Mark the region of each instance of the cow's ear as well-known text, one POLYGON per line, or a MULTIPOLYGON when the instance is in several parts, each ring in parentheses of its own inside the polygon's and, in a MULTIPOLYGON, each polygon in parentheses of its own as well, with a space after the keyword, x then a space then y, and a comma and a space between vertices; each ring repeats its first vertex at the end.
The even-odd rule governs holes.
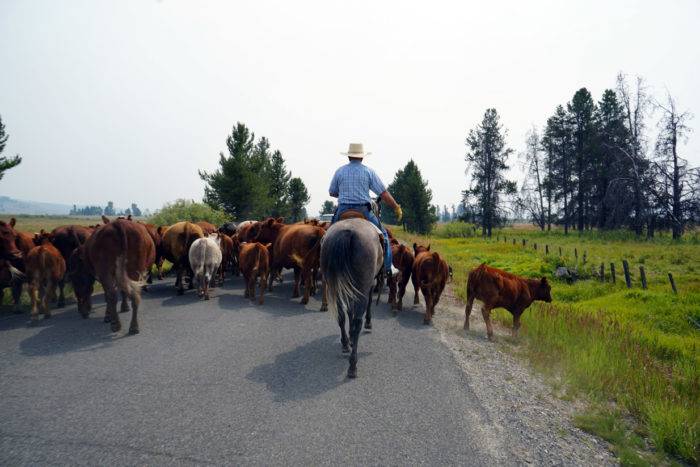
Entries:
POLYGON ((548 283, 548 282, 546 278, 547 277, 542 277, 541 280, 541 285, 547 285, 548 283))
POLYGON ((283 217, 279 217, 275 220, 279 223, 283 223, 285 222, 285 218, 283 217))
POLYGON ((275 219, 273 218, 269 218, 266 223, 268 226, 272 226, 275 222, 275 219))
POLYGON ((104 224, 108 224, 110 222, 108 218, 104 215, 101 216, 103 223, 104 224))
POLYGON ((131 221, 132 220, 132 216, 130 213, 127 217, 127 220, 131 221))
POLYGON ((266 249, 269 249, 272 245, 272 243, 267 243, 264 245, 266 249))
POLYGON ((432 244, 428 244, 427 249, 427 251, 430 251, 431 245, 432 244))
POLYGON ((418 249, 417 248, 417 243, 414 242, 413 247, 414 250, 418 249))
POLYGON ((13 228, 14 228, 16 224, 16 220, 13 216, 10 220, 9 225, 13 228))

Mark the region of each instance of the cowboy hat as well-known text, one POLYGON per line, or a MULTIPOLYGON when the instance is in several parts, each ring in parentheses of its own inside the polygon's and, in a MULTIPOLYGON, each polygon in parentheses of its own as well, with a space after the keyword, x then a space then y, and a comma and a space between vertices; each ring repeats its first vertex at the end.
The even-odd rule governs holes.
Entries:
POLYGON ((363 147, 363 143, 350 143, 349 146, 348 152, 341 152, 341 154, 350 157, 355 157, 362 158, 371 154, 371 152, 365 153, 363 147))

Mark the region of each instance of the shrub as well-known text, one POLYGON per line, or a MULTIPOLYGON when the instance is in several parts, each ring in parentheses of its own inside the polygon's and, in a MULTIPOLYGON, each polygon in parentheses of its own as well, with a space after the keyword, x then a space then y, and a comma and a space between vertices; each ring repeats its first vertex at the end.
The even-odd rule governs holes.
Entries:
POLYGON ((216 210, 203 203, 198 203, 191 200, 179 199, 171 203, 167 203, 158 211, 147 220, 154 225, 170 225, 182 221, 198 222, 196 221, 206 221, 216 225, 220 225, 230 220, 226 213, 222 211, 216 210))

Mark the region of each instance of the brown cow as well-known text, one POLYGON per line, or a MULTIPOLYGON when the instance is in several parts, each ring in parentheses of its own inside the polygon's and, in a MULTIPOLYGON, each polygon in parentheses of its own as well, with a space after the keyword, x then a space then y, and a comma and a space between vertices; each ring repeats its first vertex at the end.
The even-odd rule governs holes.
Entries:
POLYGON ((241 243, 237 234, 233 233, 230 237, 232 241, 231 248, 232 270, 233 275, 238 276, 240 275, 240 266, 239 259, 240 247, 241 243))
MULTIPOLYGON (((49 237, 53 245, 61 254, 64 260, 67 264, 71 254, 77 248, 85 242, 95 229, 93 229, 79 225, 67 225, 58 227, 52 230, 49 237)), ((63 277, 59 282, 59 294, 57 307, 61 308, 65 306, 65 301, 64 288, 67 277, 63 277)))
POLYGON ((207 236, 212 233, 218 232, 218 228, 214 225, 206 221, 199 221, 194 223, 199 226, 202 230, 203 234, 207 236))
POLYGON ((33 248, 26 256, 26 273, 31 301, 31 323, 36 325, 40 307, 45 319, 51 318, 51 313, 49 307, 49 300, 55 299, 55 289, 59 282, 63 280, 66 269, 66 263, 60 252, 50 242, 50 236, 42 231, 41 235, 36 236, 35 241, 38 245, 33 248))
POLYGON ((219 279, 221 284, 224 284, 225 272, 229 270, 229 266, 233 266, 233 255, 234 243, 231 237, 223 233, 219 233, 218 237, 219 239, 219 243, 222 254, 222 259, 221 264, 219 270, 219 279))
POLYGON ((258 277, 260 278, 260 293, 259 304, 264 304, 264 295, 269 273, 269 248, 271 244, 264 244, 257 242, 253 243, 244 243, 240 245, 239 262, 246 286, 244 297, 255 301, 255 288, 258 277))
POLYGON ((490 313, 492 309, 502 307, 509 311, 513 316, 513 328, 512 335, 516 337, 520 326, 520 318, 522 314, 531 304, 535 300, 551 302, 551 287, 545 277, 538 279, 525 279, 499 269, 490 267, 483 263, 468 274, 467 292, 467 304, 465 310, 465 318, 464 329, 469 330, 469 319, 475 300, 481 309, 487 330, 488 339, 493 341, 493 331, 490 319, 490 313))
POLYGON ((414 256, 410 249, 403 244, 392 244, 392 261, 393 265, 399 272, 393 275, 389 283, 389 303, 392 309, 402 311, 402 301, 405 294, 407 284, 411 276, 414 262, 414 256), (397 298, 397 284, 398 286, 398 301, 397 298))
POLYGON ((178 289, 178 295, 184 294, 184 283, 183 274, 185 271, 190 279, 189 288, 193 288, 192 271, 189 262, 189 250, 193 242, 199 238, 204 237, 203 230, 197 225, 186 221, 177 223, 169 227, 162 236, 163 253, 165 258, 172 263, 177 273, 176 286, 178 289))
MULTIPOLYGON (((138 316, 138 307, 140 303, 141 282, 150 266, 155 262, 155 246, 152 239, 144 225, 124 219, 117 219, 97 229, 71 259, 71 267, 75 266, 71 273, 79 284, 87 283, 91 285, 95 278, 100 281, 104 290, 106 303, 106 317, 110 320, 112 332, 117 332, 122 328, 117 311, 118 292, 120 292, 130 299, 132 308, 132 317, 129 329, 130 335, 139 333, 138 316)), ((86 290, 82 287, 75 287, 76 294, 83 317, 88 317, 90 302, 88 297, 82 295, 86 290)))
POLYGON ((269 289, 272 290, 272 283, 275 276, 281 272, 283 268, 293 269, 295 281, 292 298, 300 297, 299 288, 300 280, 303 280, 305 289, 301 304, 308 304, 312 283, 313 270, 319 268, 320 248, 320 243, 325 231, 319 227, 305 224, 284 225, 271 217, 265 221, 257 224, 257 232, 256 241, 263 243, 273 243, 270 259, 270 268, 269 289))
POLYGON ((430 253, 430 246, 426 247, 420 246, 414 243, 415 260, 414 261, 412 275, 412 281, 416 294, 414 298, 414 303, 417 303, 418 294, 417 293, 418 287, 422 291, 426 304, 425 303, 426 313, 424 319, 424 324, 430 324, 432 317, 435 313, 435 308, 439 301, 449 275, 448 266, 444 259, 443 260, 437 252, 430 253))
POLYGON ((33 235, 24 232, 20 232, 14 229, 16 222, 15 218, 11 218, 8 224, 0 220, 0 260, 4 260, 3 266, 2 281, 0 281, 0 291, 4 296, 4 287, 11 287, 15 313, 21 313, 20 300, 24 278, 26 256, 29 252, 35 246, 33 242, 33 235))

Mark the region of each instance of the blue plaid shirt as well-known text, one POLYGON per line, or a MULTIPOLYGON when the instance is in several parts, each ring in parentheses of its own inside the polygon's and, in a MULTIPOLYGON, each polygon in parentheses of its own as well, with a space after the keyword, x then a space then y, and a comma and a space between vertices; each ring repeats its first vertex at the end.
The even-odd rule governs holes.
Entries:
POLYGON ((374 170, 362 164, 362 161, 350 161, 349 163, 339 168, 334 175, 329 188, 329 194, 332 196, 338 196, 338 204, 363 204, 368 203, 372 200, 369 195, 370 190, 378 196, 386 190, 385 186, 374 170))

